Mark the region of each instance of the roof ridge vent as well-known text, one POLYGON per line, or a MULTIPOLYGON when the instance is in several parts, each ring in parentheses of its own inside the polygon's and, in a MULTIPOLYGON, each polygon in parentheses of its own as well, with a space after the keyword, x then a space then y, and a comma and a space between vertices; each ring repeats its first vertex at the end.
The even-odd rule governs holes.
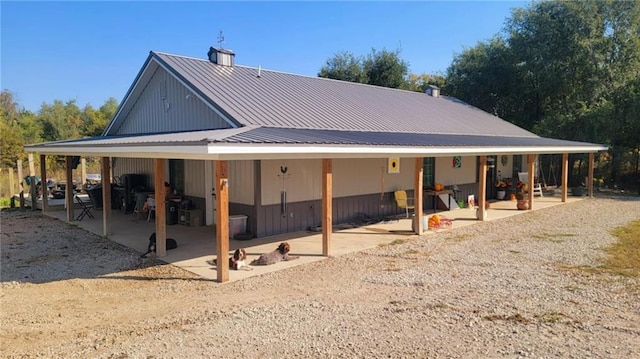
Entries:
POLYGON ((424 92, 429 95, 436 98, 440 96, 440 88, 434 85, 428 85, 425 90, 424 92))

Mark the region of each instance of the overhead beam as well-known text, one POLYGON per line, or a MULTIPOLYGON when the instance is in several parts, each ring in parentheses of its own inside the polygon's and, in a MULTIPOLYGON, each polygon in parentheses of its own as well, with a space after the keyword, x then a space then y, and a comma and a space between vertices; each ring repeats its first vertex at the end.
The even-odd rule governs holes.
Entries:
POLYGON ((323 256, 330 256, 332 252, 332 245, 331 241, 332 231, 332 182, 332 159, 323 159, 322 162, 322 250, 323 256))
POLYGON ((228 165, 228 161, 215 161, 215 181, 216 203, 216 228, 217 280, 219 282, 227 282, 229 279, 229 263, 226 259, 229 251, 229 190, 228 165))
POLYGON ((156 244, 156 254, 158 257, 162 257, 166 256, 166 193, 166 189, 164 185, 165 181, 165 159, 160 159, 156 158, 154 161, 154 186, 155 208, 155 222, 156 244))

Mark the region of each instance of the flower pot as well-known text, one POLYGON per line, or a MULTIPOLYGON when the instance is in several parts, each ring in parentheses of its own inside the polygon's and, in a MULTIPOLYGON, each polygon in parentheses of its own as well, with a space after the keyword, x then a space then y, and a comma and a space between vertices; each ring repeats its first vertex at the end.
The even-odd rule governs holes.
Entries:
POLYGON ((517 209, 520 210, 528 210, 529 208, 529 203, 527 199, 521 199, 517 200, 517 209))
POLYGON ((584 189, 581 187, 572 187, 571 190, 573 196, 583 196, 584 192, 584 189))
POLYGON ((502 200, 504 199, 506 195, 506 191, 504 190, 498 190, 497 193, 496 197, 498 200, 502 200))
POLYGON ((512 193, 510 196, 510 200, 513 201, 517 200, 516 199, 516 195, 512 193))

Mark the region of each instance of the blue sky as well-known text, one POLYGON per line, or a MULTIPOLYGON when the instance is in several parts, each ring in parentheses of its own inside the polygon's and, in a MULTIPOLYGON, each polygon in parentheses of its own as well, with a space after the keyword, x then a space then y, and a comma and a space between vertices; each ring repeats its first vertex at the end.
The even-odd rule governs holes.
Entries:
POLYGON ((373 49, 400 50, 400 58, 408 62, 411 73, 445 73, 455 54, 490 38, 501 31, 513 8, 527 6, 527 1, 457 1, 297 2, 245 1, 223 2, 122 1, 26 2, 1 1, 1 85, 15 94, 20 105, 36 113, 44 102, 75 100, 80 108, 88 104, 98 108, 111 96, 121 101, 151 50, 201 58, 205 58, 210 46, 218 46, 216 40, 221 29, 225 38, 223 46, 236 52, 236 64, 292 73, 315 76, 328 59, 343 51, 348 51, 357 56, 367 56, 373 49))

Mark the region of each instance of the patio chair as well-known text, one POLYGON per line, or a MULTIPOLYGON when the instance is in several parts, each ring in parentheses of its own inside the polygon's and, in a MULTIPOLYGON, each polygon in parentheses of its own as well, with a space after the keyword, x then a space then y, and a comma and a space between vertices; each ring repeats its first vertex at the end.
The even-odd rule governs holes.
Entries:
MULTIPOLYGON (((534 179, 533 191, 534 195, 537 193, 538 194, 542 197, 543 197, 543 193, 541 184, 537 181, 535 181, 535 176, 534 179)), ((527 185, 529 184, 528 173, 526 172, 518 172, 519 181, 523 182, 527 185)))
POLYGON ((147 221, 150 222, 153 214, 154 220, 155 218, 155 213, 156 207, 155 202, 155 198, 153 198, 149 197, 148 199, 147 197, 147 202, 148 216, 147 221))
POLYGON ((75 195, 74 197, 76 201, 79 205, 81 209, 81 213, 80 214, 77 218, 76 220, 79 221, 83 220, 85 216, 90 218, 93 219, 95 218, 91 212, 91 209, 94 208, 93 204, 88 204, 83 201, 78 195, 75 195))
POLYGON ((401 208, 405 209, 406 213, 406 218, 409 218, 409 210, 415 210, 415 205, 409 203, 414 201, 414 199, 412 198, 407 198, 407 196, 406 191, 402 190, 396 190, 394 193, 395 200, 398 207, 401 208))

